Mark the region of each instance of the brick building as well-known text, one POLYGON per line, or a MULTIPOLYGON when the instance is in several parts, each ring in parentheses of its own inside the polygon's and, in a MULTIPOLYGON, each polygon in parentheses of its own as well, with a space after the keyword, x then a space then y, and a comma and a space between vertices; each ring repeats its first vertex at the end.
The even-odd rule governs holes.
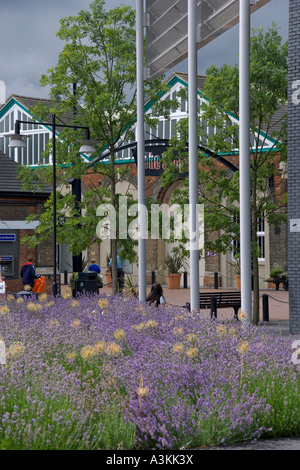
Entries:
POLYGON ((51 244, 44 244, 31 251, 26 244, 22 243, 22 238, 26 235, 32 235, 38 222, 25 222, 26 217, 33 213, 38 215, 42 213, 44 204, 50 193, 50 189, 46 188, 42 191, 37 191, 33 193, 29 191, 23 191, 21 187, 21 182, 17 177, 17 170, 18 164, 2 152, 0 152, 0 253, 2 257, 2 273, 5 277, 5 281, 9 292, 15 292, 22 290, 23 286, 19 275, 21 267, 27 260, 28 255, 33 255, 33 263, 42 273, 46 273, 52 265, 52 255, 51 244))

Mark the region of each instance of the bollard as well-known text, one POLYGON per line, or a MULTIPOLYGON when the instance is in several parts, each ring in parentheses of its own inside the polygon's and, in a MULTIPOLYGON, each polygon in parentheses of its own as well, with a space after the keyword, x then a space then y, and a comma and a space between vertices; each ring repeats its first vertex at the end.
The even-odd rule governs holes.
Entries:
POLYGON ((211 318, 217 318, 217 313, 216 298, 215 296, 211 296, 211 318))
POLYGON ((262 297, 262 301, 263 317, 263 321, 268 322, 269 320, 269 306, 268 302, 269 296, 267 294, 263 294, 262 297))
POLYGON ((151 279, 152 285, 155 284, 155 271, 151 271, 151 279))
POLYGON ((218 289, 219 285, 218 287, 218 272, 214 272, 214 289, 218 289))
POLYGON ((187 272, 184 272, 183 275, 183 286, 186 290, 187 286, 187 272))

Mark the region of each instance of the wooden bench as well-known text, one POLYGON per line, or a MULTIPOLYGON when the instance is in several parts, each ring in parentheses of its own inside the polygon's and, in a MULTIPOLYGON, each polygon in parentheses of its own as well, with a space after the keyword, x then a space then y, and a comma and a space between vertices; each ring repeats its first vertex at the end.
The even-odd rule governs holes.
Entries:
MULTIPOLYGON (((214 292, 206 293, 200 292, 199 295, 200 309, 204 309, 210 308, 211 312, 211 316, 217 317, 217 308, 223 308, 232 307, 234 310, 234 316, 236 319, 238 315, 238 311, 241 306, 241 291, 236 291, 228 292, 230 291, 223 292, 214 292)), ((190 302, 186 302, 186 307, 190 312, 190 302)))

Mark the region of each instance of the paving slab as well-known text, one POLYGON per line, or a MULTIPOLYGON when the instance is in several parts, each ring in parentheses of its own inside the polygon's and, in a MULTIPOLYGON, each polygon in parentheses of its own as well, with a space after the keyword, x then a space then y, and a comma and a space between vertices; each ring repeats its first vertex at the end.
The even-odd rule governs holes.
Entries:
POLYGON ((298 438, 293 438, 271 439, 266 439, 260 440, 253 442, 242 444, 223 446, 210 447, 196 448, 192 450, 212 450, 216 451, 249 450, 270 450, 274 451, 279 450, 284 450, 288 451, 293 450, 300 450, 300 437, 298 438))

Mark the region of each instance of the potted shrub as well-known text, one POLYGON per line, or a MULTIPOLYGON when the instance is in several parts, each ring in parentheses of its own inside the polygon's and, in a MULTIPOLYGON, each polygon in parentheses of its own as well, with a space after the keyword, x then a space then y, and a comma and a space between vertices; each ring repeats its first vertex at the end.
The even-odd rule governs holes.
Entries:
POLYGON ((235 275, 236 282, 237 288, 240 292, 241 288, 241 283, 240 264, 240 255, 238 254, 237 253, 234 257, 234 258, 233 262, 229 262, 229 264, 233 267, 233 271, 235 275))
POLYGON ((181 274, 183 273, 178 272, 187 265, 183 257, 181 257, 177 254, 171 255, 173 254, 169 254, 165 256, 162 264, 162 268, 166 271, 166 276, 169 289, 176 289, 180 288, 180 284, 181 274))
POLYGON ((288 274, 287 272, 283 272, 280 276, 280 278, 283 282, 283 289, 288 290, 289 290, 288 279, 288 274))
POLYGON ((275 289, 278 290, 279 290, 279 286, 281 281, 281 276, 283 273, 284 272, 283 269, 279 268, 273 268, 270 272, 269 276, 275 284, 275 289))
POLYGON ((234 262, 233 264, 235 276, 237 288, 240 292, 241 290, 241 282, 240 265, 240 259, 239 255, 235 255, 234 258, 234 262))

